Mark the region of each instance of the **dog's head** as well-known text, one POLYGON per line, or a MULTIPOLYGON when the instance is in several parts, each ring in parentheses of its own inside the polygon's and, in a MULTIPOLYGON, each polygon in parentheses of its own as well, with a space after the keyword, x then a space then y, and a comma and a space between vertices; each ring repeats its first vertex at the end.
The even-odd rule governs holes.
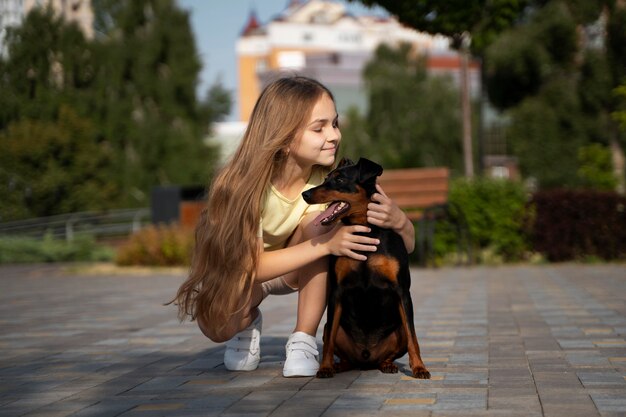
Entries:
POLYGON ((382 174, 383 168, 379 165, 365 158, 360 158, 356 164, 349 159, 343 158, 335 170, 330 172, 322 184, 302 193, 304 200, 310 204, 317 204, 330 203, 329 207, 315 220, 323 225, 329 225, 340 219, 346 223, 357 224, 366 224, 367 205, 372 194, 376 192, 376 178, 382 174))

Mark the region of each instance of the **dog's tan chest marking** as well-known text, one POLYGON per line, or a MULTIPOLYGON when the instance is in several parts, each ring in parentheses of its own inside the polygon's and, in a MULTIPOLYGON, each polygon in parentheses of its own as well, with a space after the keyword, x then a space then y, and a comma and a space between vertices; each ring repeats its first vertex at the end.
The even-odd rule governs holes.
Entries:
POLYGON ((397 278, 400 266, 398 260, 384 255, 371 255, 367 261, 368 267, 373 270, 388 278, 391 282, 397 282, 397 278))
POLYGON ((359 267, 360 261, 345 257, 339 257, 336 261, 335 268, 336 276, 339 283, 348 275, 353 271, 357 271, 359 267))

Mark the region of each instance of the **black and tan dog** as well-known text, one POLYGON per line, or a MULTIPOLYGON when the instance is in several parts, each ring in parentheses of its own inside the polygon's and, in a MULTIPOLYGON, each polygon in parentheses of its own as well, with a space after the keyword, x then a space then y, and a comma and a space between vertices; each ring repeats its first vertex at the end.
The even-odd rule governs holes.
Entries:
POLYGON ((375 190, 376 178, 382 174, 382 167, 362 157, 356 164, 349 160, 343 159, 337 168, 330 173, 322 184, 303 193, 304 200, 310 204, 331 203, 329 207, 320 217, 321 224, 328 225, 340 219, 345 224, 367 225, 372 231, 367 235, 381 240, 376 252, 367 254, 367 261, 359 261, 346 257, 331 257, 330 263, 327 319, 323 339, 323 358, 317 377, 332 377, 335 373, 355 368, 364 369, 379 369, 385 373, 397 373, 399 368, 393 362, 408 352, 411 371, 414 378, 429 379, 430 375, 421 358, 413 320, 413 307, 410 295, 410 276, 407 251, 401 237, 392 230, 380 228, 367 223, 367 206, 375 190), (334 364, 333 353, 340 358, 339 364, 334 364))

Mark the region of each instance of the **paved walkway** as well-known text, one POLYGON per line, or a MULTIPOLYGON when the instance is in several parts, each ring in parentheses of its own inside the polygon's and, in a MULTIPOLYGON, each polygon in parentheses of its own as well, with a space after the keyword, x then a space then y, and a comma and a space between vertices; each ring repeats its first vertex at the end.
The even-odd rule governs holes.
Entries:
POLYGON ((559 266, 413 270, 413 293, 418 337, 425 362, 434 377, 428 381, 409 378, 406 356, 399 361, 403 373, 388 375, 375 371, 351 371, 327 380, 311 378, 285 379, 281 374, 285 342, 294 324, 295 296, 273 297, 263 305, 265 328, 263 334, 261 367, 252 373, 226 372, 222 363, 223 347, 203 338, 194 323, 178 323, 173 306, 163 306, 181 282, 182 273, 120 274, 89 275, 82 273, 69 274, 51 266, 0 267, 0 416, 9 416, 253 416, 518 416, 523 417, 544 416, 626 416, 626 265, 567 265, 559 266))

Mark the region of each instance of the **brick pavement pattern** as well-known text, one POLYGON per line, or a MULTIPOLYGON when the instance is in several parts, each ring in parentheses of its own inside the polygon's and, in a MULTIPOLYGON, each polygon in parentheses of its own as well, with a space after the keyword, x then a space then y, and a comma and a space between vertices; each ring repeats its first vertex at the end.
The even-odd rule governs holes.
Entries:
POLYGON ((285 416, 518 416, 593 417, 626 416, 626 267, 622 265, 586 265, 568 264, 552 266, 520 266, 412 270, 412 287, 417 331, 424 361, 434 377, 430 381, 411 379, 406 356, 398 361, 402 372, 390 375, 374 371, 349 371, 331 379, 283 378, 284 344, 295 323, 296 296, 271 297, 263 305, 262 361, 258 370, 246 373, 228 372, 222 362, 224 347, 203 337, 194 323, 178 323, 174 306, 163 307, 182 281, 183 273, 155 272, 148 274, 100 274, 70 273, 56 266, 0 266, 0 416, 285 416))

